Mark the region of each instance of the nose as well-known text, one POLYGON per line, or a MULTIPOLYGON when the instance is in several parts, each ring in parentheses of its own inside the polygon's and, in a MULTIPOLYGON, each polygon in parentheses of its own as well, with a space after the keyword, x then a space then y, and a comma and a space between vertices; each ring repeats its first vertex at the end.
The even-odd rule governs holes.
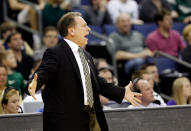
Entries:
POLYGON ((88 25, 87 27, 87 28, 90 33, 91 29, 88 25))

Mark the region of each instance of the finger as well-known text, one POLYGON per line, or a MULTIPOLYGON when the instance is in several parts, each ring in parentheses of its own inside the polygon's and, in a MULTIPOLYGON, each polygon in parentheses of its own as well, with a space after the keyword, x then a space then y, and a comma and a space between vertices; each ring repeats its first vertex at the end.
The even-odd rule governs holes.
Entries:
POLYGON ((137 106, 139 105, 133 100, 131 102, 132 105, 137 106))
POLYGON ((142 94, 140 93, 134 93, 134 96, 142 96, 142 94))
POLYGON ((142 101, 137 98, 133 97, 135 98, 132 99, 138 103, 142 103, 142 101))
POLYGON ((32 96, 35 101, 36 99, 36 98, 34 94, 35 93, 31 93, 31 97, 32 96))
POLYGON ((38 76, 36 72, 33 79, 33 80, 37 81, 38 76))

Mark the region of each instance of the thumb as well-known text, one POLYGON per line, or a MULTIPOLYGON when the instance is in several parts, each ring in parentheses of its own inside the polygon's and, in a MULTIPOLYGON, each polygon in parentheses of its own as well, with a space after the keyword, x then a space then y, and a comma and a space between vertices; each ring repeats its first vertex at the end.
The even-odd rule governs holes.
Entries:
POLYGON ((39 74, 35 73, 33 80, 37 81, 38 75, 39 74))

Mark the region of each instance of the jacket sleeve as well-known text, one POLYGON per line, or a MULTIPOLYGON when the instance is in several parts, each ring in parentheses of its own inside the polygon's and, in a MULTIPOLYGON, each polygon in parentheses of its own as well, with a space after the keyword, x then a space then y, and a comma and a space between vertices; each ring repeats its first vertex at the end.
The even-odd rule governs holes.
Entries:
MULTIPOLYGON (((38 75, 37 84, 37 89, 36 91, 40 89, 47 81, 51 80, 51 78, 57 70, 58 63, 59 59, 59 57, 53 49, 47 49, 44 55, 41 63, 39 67, 35 73, 39 74, 38 75)), ((27 90, 25 91, 28 95, 28 85, 32 82, 33 76, 29 81, 27 85, 26 84, 27 88, 26 88, 27 90)), ((33 75, 34 77, 34 74, 33 75)))
POLYGON ((98 73, 97 69, 94 64, 92 57, 87 53, 89 58, 90 58, 92 65, 93 70, 93 74, 92 74, 95 79, 94 80, 98 89, 99 94, 100 94, 110 99, 111 100, 113 100, 119 103, 121 103, 124 97, 125 93, 125 88, 123 87, 116 86, 112 83, 107 83, 106 80, 99 76, 98 73))

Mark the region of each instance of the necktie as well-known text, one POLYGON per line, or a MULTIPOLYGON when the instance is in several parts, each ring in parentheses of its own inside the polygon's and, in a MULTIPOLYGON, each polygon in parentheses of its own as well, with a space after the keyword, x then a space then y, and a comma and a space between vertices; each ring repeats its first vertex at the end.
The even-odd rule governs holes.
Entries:
POLYGON ((92 109, 94 101, 93 98, 92 83, 91 84, 90 73, 89 72, 87 60, 86 61, 85 56, 82 48, 80 46, 78 50, 79 53, 83 68, 83 72, 85 77, 85 82, 87 94, 87 100, 88 104, 92 109))

